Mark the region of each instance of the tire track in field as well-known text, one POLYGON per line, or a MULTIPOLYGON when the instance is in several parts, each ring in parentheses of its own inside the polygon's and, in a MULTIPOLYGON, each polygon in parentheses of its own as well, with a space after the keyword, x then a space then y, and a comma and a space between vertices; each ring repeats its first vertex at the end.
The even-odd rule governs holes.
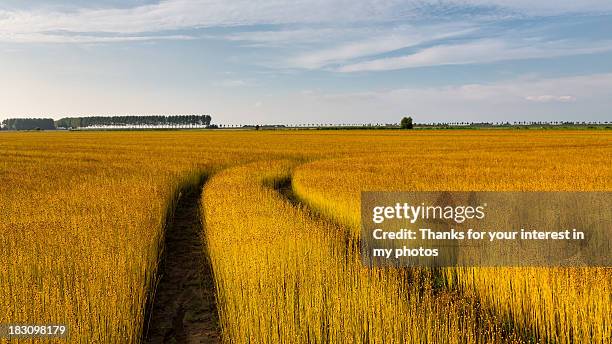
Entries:
MULTIPOLYGON (((529 343, 534 342, 535 337, 526 329, 518 328, 509 317, 500 316, 493 310, 484 306, 477 298, 466 296, 459 290, 450 288, 438 282, 442 280, 442 272, 438 269, 432 270, 433 286, 433 291, 439 302, 462 304, 466 307, 470 307, 475 311, 476 317, 479 321, 475 325, 481 329, 482 333, 494 331, 500 332, 506 343, 529 343)), ((294 193, 292 187, 292 178, 290 177, 271 186, 290 203, 295 206, 307 210, 310 216, 316 219, 327 222, 334 225, 341 233, 344 237, 346 244, 346 250, 355 250, 359 251, 361 247, 361 239, 355 237, 353 233, 343 225, 329 218, 301 201, 294 193)), ((406 283, 422 283, 425 281, 415 280, 407 280, 406 283)))
POLYGON ((150 311, 145 319, 148 319, 144 343, 220 343, 220 335, 215 297, 213 273, 207 258, 202 235, 203 231, 199 208, 204 180, 198 186, 185 186, 180 192, 174 213, 169 221, 165 232, 163 256, 158 273, 158 282, 150 311))

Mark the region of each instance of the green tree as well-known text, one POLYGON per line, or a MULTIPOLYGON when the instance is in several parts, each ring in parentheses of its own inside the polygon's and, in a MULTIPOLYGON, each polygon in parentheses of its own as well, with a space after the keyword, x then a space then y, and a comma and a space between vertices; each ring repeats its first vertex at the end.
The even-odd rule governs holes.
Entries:
POLYGON ((410 117, 403 117, 400 123, 400 128, 403 129, 413 129, 413 119, 410 117))
POLYGON ((3 121, 3 125, 4 129, 13 130, 54 130, 55 128, 54 122, 52 119, 34 118, 15 118, 13 119, 8 119, 3 121))
POLYGON ((209 125, 211 121, 211 115, 180 115, 174 116, 154 115, 148 116, 113 116, 73 117, 63 118, 55 122, 58 127, 69 128, 78 128, 92 126, 119 126, 142 125, 152 126, 163 125, 171 125, 175 126, 182 125, 209 125))

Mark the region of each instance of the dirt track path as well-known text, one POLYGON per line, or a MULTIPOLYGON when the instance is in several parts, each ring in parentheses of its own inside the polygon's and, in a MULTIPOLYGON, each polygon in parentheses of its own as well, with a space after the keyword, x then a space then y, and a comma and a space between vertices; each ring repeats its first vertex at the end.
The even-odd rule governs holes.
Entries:
POLYGON ((173 217, 166 232, 165 245, 165 256, 160 269, 160 280, 156 290, 155 299, 153 304, 145 343, 220 343, 220 338, 214 292, 214 284, 212 272, 207 260, 200 236, 203 232, 199 212, 201 186, 190 190, 185 190, 179 200, 173 217))

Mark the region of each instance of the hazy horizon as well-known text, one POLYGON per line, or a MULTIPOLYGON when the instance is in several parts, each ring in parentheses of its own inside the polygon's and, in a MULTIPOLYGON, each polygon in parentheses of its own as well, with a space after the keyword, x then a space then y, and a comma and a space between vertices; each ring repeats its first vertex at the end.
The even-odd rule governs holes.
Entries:
POLYGON ((7 118, 169 114, 211 114, 214 123, 229 124, 361 123, 396 123, 403 115, 411 115, 418 122, 577 121, 608 121, 612 119, 612 2, 599 0, 575 1, 478 0, 294 1, 289 4, 279 0, 248 1, 120 0, 88 1, 81 0, 33 1, 4 0, 0 6, 0 120, 7 118))

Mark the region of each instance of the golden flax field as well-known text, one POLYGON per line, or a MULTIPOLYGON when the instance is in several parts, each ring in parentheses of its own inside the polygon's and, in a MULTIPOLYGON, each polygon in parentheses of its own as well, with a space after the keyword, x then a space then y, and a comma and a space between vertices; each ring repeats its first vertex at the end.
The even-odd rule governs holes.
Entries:
POLYGON ((366 190, 589 190, 612 191, 612 131, 431 130, 427 131, 213 131, 6 133, 0 134, 0 323, 66 323, 70 329, 68 343, 140 343, 147 326, 147 308, 155 294, 167 223, 182 190, 206 178, 199 207, 203 226, 201 236, 213 274, 221 340, 227 343, 612 343, 612 269, 602 268, 449 268, 441 270, 363 267, 359 255, 359 193, 366 190))

